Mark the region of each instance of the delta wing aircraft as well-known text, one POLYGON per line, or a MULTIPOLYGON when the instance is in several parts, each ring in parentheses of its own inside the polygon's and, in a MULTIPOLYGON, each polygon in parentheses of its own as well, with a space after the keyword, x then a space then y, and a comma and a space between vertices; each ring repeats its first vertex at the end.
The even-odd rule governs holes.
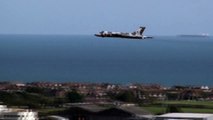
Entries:
POLYGON ((137 39, 141 39, 154 38, 150 36, 144 36, 143 33, 145 29, 145 27, 139 27, 139 28, 138 30, 131 33, 117 32, 103 31, 102 31, 97 34, 95 34, 95 36, 100 37, 111 37, 124 38, 137 39))

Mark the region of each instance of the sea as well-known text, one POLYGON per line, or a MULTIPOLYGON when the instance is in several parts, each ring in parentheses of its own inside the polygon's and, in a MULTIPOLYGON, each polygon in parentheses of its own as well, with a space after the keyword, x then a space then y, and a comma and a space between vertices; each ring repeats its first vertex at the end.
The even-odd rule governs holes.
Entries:
POLYGON ((132 84, 130 83, 154 84, 158 84, 166 86, 179 85, 202 85, 213 86, 213 37, 198 37, 164 36, 156 36, 152 39, 139 40, 114 38, 101 38, 90 35, 0 35, 0 81, 5 81, 34 82, 38 81, 57 82, 78 82, 101 83, 132 84))

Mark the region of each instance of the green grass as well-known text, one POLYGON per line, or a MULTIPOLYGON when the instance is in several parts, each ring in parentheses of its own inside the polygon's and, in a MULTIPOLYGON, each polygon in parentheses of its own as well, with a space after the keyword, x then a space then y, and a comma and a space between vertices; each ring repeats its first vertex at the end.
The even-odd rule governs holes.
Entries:
POLYGON ((147 106, 145 107, 141 107, 144 109, 154 114, 166 113, 165 112, 166 108, 164 107, 151 106, 147 106))
POLYGON ((48 115, 52 113, 63 111, 66 109, 64 108, 47 108, 49 109, 45 108, 47 109, 40 109, 36 110, 38 111, 40 116, 44 116, 48 115))
POLYGON ((213 113, 213 102, 211 101, 159 101, 155 103, 156 104, 146 106, 142 106, 142 108, 147 109, 145 110, 149 111, 154 114, 160 114, 165 113, 167 105, 175 105, 179 106, 182 112, 195 113, 213 113))
MULTIPOLYGON (((187 113, 213 113, 213 109, 208 109, 194 108, 180 108, 182 112, 187 113)), ((162 114, 166 112, 166 107, 153 106, 150 106, 146 107, 141 107, 143 108, 148 111, 149 111, 154 114, 162 114)))
POLYGON ((213 109, 207 109, 193 108, 181 108, 182 111, 186 113, 188 112, 189 113, 213 113, 213 109))
POLYGON ((201 105, 206 106, 213 107, 213 102, 211 101, 161 101, 156 103, 166 104, 170 104, 179 105, 177 104, 182 105, 201 105))

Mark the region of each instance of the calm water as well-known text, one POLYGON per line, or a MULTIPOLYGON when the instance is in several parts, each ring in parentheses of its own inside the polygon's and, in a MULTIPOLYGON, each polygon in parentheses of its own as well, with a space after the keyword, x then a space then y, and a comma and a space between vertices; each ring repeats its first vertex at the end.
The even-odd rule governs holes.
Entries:
POLYGON ((176 85, 180 84, 189 85, 206 85, 213 86, 213 37, 206 38, 186 37, 155 37, 154 39, 144 40, 113 39, 111 38, 99 38, 92 36, 49 36, 45 35, 41 36, 37 35, 0 35, 0 80, 3 81, 7 80, 28 82, 35 81, 64 81, 99 82, 126 83, 138 82, 141 83, 159 83, 163 85, 176 85))

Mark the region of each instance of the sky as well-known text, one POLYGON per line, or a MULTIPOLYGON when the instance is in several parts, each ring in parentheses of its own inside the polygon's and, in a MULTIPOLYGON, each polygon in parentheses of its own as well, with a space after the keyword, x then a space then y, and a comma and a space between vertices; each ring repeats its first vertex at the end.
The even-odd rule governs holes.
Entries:
POLYGON ((85 34, 93 34, 103 30, 114 31, 131 32, 135 30, 140 26, 145 26, 146 28, 145 34, 150 35, 167 35, 190 34, 197 34, 208 33, 209 35, 213 35, 213 6, 213 0, 0 0, 0 34, 78 34, 76 35, 85 34))

